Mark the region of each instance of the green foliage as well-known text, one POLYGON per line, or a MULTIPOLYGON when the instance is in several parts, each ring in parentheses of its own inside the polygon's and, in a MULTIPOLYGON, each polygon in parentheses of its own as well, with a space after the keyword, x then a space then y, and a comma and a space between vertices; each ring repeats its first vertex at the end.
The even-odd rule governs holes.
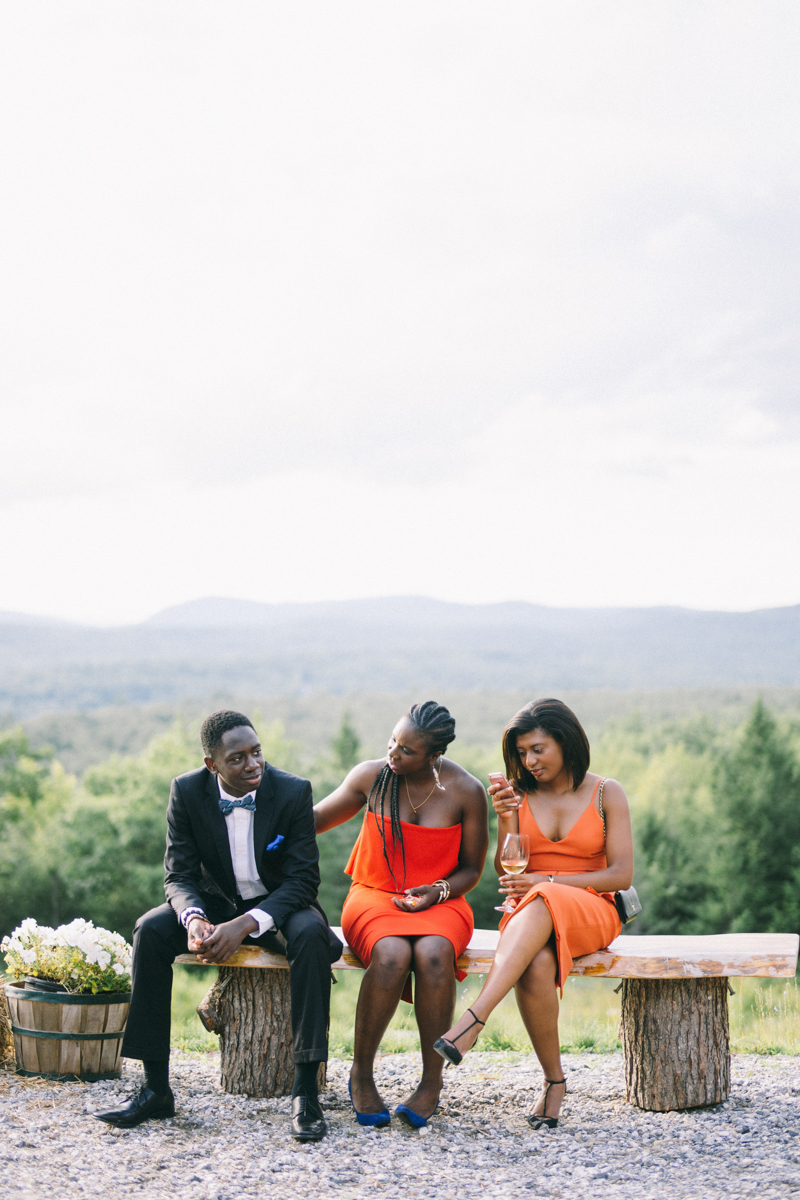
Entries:
POLYGON ((169 732, 155 739, 140 757, 116 758, 89 770, 66 811, 51 849, 65 918, 90 913, 96 922, 130 936, 135 918, 163 901, 163 859, 165 846, 166 810, 172 778, 198 766, 198 748, 182 723, 176 723, 169 732))
POLYGON ((779 931, 798 927, 798 885, 800 881, 800 765, 790 739, 759 699, 748 722, 735 737, 728 752, 720 756, 715 783, 715 794, 719 808, 726 814, 725 845, 726 880, 725 899, 725 925, 735 931, 779 931))
POLYGON ((708 753, 691 754, 684 745, 672 744, 652 755, 641 776, 633 798, 633 817, 636 840, 636 879, 644 911, 637 923, 642 932, 677 933, 702 933, 719 928, 721 868, 719 817, 715 810, 710 786, 713 775, 713 759, 708 753))
POLYGON ((361 751, 361 744, 358 736, 352 725, 349 714, 345 713, 338 733, 331 741, 332 758, 334 766, 340 770, 344 776, 360 761, 361 751))
POLYGON ((19 800, 35 804, 41 799, 48 774, 52 750, 31 748, 27 734, 19 727, 0 732, 0 813, 11 817, 15 806, 14 801, 19 800))
POLYGON ((58 764, 50 764, 50 752, 32 749, 25 734, 19 728, 0 732, 0 936, 7 934, 29 916, 49 918, 56 914, 53 924, 58 924, 57 911, 52 902, 57 889, 48 866, 49 831, 54 827, 74 785, 58 764))
POLYGON ((265 760, 280 769, 295 774, 302 774, 300 751, 300 744, 286 736, 286 729, 283 720, 277 719, 265 726, 260 710, 256 710, 253 715, 254 727, 259 733, 265 760))

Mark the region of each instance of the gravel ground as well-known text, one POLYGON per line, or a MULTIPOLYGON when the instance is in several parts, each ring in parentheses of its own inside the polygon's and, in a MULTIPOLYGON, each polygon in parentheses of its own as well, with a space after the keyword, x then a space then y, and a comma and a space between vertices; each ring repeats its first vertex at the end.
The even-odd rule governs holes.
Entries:
MULTIPOLYGON (((447 1070, 441 1108, 428 1129, 415 1133, 393 1121, 389 1131, 377 1132, 358 1128, 347 1101, 347 1062, 332 1060, 324 1103, 332 1131, 322 1143, 300 1148, 288 1136, 289 1100, 256 1100, 224 1094, 219 1088, 217 1055, 173 1056, 173 1079, 179 1114, 172 1120, 147 1123, 133 1131, 112 1131, 89 1115, 112 1106, 139 1082, 138 1068, 131 1064, 121 1081, 91 1085, 49 1083, 0 1073, 0 1168, 3 1197, 169 1197, 175 1200, 235 1200, 247 1197, 385 1196, 448 1200, 519 1193, 552 1197, 633 1198, 645 1200, 758 1196, 760 1200, 800 1193, 800 1058, 734 1056, 731 1100, 717 1108, 678 1114, 646 1114, 624 1103, 621 1055, 566 1055, 569 1091, 558 1130, 533 1133, 522 1119, 539 1091, 539 1070, 531 1055, 472 1052, 460 1068, 447 1070)), ((387 1055, 378 1063, 378 1083, 391 1105, 405 1098, 418 1074, 416 1054, 387 1055)))

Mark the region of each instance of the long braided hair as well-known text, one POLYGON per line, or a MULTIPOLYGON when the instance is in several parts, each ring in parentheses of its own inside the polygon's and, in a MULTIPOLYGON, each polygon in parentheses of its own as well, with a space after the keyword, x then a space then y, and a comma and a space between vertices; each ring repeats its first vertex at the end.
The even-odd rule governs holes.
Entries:
MULTIPOLYGON (((375 799, 373 816, 382 840, 383 854, 396 887, 399 892, 393 865, 397 847, 400 847, 403 869, 403 887, 405 887, 406 867, 402 827, 399 815, 400 777, 392 771, 387 762, 375 778, 367 800, 368 812, 373 795, 375 799), (388 852, 384 817, 387 792, 389 800, 390 826, 393 844, 391 861, 388 852)), ((413 705, 405 715, 416 732, 425 739, 430 755, 444 754, 447 747, 455 738, 455 722, 447 708, 431 700, 422 704, 413 705)))

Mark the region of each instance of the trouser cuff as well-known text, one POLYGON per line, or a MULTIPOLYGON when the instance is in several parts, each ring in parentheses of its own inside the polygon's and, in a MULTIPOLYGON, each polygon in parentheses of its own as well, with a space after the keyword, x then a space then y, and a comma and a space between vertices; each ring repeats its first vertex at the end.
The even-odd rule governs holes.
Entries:
POLYGON ((159 1053, 153 1049, 152 1045, 145 1049, 139 1050, 134 1047, 123 1045, 121 1052, 121 1057, 128 1059, 143 1061, 152 1061, 169 1062, 170 1054, 168 1050, 166 1054, 159 1053))
POLYGON ((328 1046, 320 1048, 294 1051, 293 1060, 296 1063, 327 1062, 328 1058, 328 1046))

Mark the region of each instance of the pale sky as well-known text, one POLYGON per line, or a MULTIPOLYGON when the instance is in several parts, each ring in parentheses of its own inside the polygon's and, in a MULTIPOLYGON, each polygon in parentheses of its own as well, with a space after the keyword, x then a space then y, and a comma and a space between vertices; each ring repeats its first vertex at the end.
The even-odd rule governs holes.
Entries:
POLYGON ((559 606, 675 604, 736 610, 800 602, 800 418, 798 341, 800 10, 795 3, 442 0, 347 2, 21 0, 0 5, 0 389, 3 434, 0 485, 0 608, 102 623, 134 622, 165 606, 204 595, 298 601, 413 593, 466 602, 518 599, 559 606))

